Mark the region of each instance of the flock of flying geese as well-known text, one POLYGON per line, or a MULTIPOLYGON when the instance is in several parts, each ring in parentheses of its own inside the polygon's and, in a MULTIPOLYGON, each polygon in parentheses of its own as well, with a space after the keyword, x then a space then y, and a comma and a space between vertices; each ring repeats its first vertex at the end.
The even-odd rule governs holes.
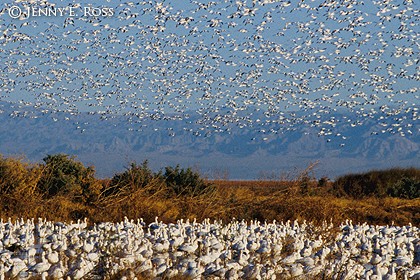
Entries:
POLYGON ((27 279, 34 276, 51 279, 101 279, 119 274, 123 279, 136 279, 137 274, 153 278, 183 276, 193 279, 272 279, 290 277, 294 279, 306 279, 310 277, 341 279, 420 279, 420 229, 414 226, 373 226, 366 224, 353 225, 350 220, 341 225, 337 231, 333 225, 326 222, 320 227, 305 223, 277 222, 268 223, 236 221, 226 224, 205 220, 201 223, 181 220, 174 224, 166 224, 157 220, 147 226, 142 220, 135 221, 126 219, 119 223, 102 223, 88 226, 86 221, 69 224, 42 220, 23 220, 0 222, 0 279, 27 279))
POLYGON ((0 101, 15 102, 18 106, 12 116, 26 116, 32 110, 40 110, 45 113, 67 112, 67 118, 83 113, 93 114, 102 120, 126 115, 128 122, 141 124, 144 119, 160 120, 173 119, 184 121, 187 127, 192 114, 199 114, 199 119, 195 121, 207 131, 224 133, 233 127, 246 128, 260 128, 270 124, 275 127, 270 133, 294 129, 297 123, 319 128, 319 135, 341 135, 333 128, 340 122, 355 126, 363 125, 366 119, 376 120, 381 127, 375 133, 389 133, 407 136, 418 133, 418 83, 420 78, 419 49, 418 7, 414 1, 313 0, 307 1, 262 0, 188 1, 117 1, 85 5, 113 10, 113 16, 93 15, 27 17, 24 12, 20 18, 12 19, 7 12, 14 6, 44 9, 71 7, 82 10, 84 4, 76 1, 16 0, 5 4, 0 12, 0 101), (353 112, 352 118, 339 117, 342 112, 353 112))

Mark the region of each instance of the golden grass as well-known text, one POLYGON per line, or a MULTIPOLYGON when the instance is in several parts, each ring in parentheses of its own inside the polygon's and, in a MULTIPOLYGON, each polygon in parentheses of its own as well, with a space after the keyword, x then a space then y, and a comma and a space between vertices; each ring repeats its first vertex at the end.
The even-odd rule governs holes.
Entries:
POLYGON ((45 218, 49 220, 73 221, 87 217, 90 222, 120 221, 126 216, 130 219, 142 218, 147 222, 153 221, 157 215, 163 222, 174 222, 179 219, 201 220, 208 218, 229 222, 232 218, 249 220, 256 219, 263 221, 307 220, 318 224, 326 220, 337 224, 349 219, 359 223, 404 225, 409 223, 420 226, 420 199, 378 198, 366 198, 356 199, 334 196, 330 191, 333 183, 329 182, 320 187, 317 182, 308 175, 310 169, 304 171, 293 180, 230 181, 226 180, 206 181, 214 185, 215 190, 198 196, 174 195, 161 180, 152 180, 144 187, 129 186, 111 195, 105 195, 110 180, 96 180, 94 186, 100 188, 91 201, 79 200, 63 193, 52 196, 45 196, 36 188, 43 171, 42 165, 32 165, 17 159, 6 159, 0 156, 0 218, 6 219, 31 218, 45 218), (308 186, 302 189, 302 185, 308 186))
POLYGON ((219 181, 213 183, 217 186, 215 192, 195 197, 182 196, 168 197, 164 191, 151 194, 146 191, 139 191, 101 200, 88 204, 74 201, 64 196, 56 196, 52 198, 46 199, 39 195, 26 196, 21 192, 0 196, 0 202, 1 210, 0 217, 4 219, 10 218, 36 218, 40 217, 52 220, 70 221, 87 217, 90 222, 113 221, 120 221, 126 216, 131 219, 143 218, 147 222, 152 222, 157 215, 163 222, 173 222, 179 219, 201 220, 208 218, 229 222, 232 218, 249 220, 256 219, 263 221, 307 220, 317 223, 326 220, 337 224, 349 219, 357 223, 386 224, 394 223, 400 225, 411 223, 418 226, 420 222, 420 199, 409 200, 394 198, 368 198, 362 199, 338 198, 328 194, 326 189, 316 189, 309 195, 303 195, 293 189, 293 185, 285 186, 286 183, 260 182, 239 182, 219 181))

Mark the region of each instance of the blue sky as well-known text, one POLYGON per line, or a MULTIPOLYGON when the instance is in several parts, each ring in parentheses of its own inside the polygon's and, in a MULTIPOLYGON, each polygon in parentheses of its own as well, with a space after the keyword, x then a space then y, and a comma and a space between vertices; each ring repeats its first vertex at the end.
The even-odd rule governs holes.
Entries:
POLYGON ((57 8, 78 7, 77 16, 48 16, 14 19, 8 14, 12 6, 46 8, 51 6, 8 0, 2 7, 0 18, 0 62, 0 100, 19 104, 21 111, 37 109, 49 113, 66 112, 71 116, 85 111, 104 119, 117 115, 126 115, 129 120, 139 123, 146 119, 176 118, 185 120, 187 130, 190 113, 197 113, 202 117, 196 122, 209 131, 221 131, 230 126, 260 128, 265 123, 276 124, 280 130, 300 123, 319 126, 319 133, 332 132, 336 122, 348 122, 358 126, 367 118, 383 123, 402 136, 419 128, 418 114, 419 96, 419 50, 418 5, 412 1, 164 1, 102 1, 100 6, 96 1, 48 1, 57 8), (112 8, 115 15, 94 17, 82 14, 83 7, 112 8), (340 119, 337 113, 356 112, 358 119, 340 119), (401 114, 409 114, 412 118, 402 119, 401 114))

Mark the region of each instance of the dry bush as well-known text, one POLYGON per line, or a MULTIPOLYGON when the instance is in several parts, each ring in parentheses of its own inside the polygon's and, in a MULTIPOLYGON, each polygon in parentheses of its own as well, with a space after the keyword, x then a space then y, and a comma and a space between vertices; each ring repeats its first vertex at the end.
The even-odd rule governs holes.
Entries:
POLYGON ((37 165, 33 165, 25 162, 21 159, 9 158, 3 158, 0 154, 0 193, 3 194, 24 193, 27 195, 34 195, 36 191, 36 188, 42 173, 42 168, 37 165))
POLYGON ((42 171, 42 167, 38 165, 33 165, 25 162, 21 159, 7 158, 3 158, 0 154, 0 212, 2 218, 6 218, 31 217, 33 207, 41 203, 41 198, 39 192, 37 191, 37 187, 42 171))

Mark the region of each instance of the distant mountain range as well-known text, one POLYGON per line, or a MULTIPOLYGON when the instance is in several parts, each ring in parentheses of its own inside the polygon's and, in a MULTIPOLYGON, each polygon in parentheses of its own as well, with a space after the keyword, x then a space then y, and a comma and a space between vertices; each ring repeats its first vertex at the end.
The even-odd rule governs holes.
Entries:
POLYGON ((107 120, 101 120, 99 115, 82 114, 71 116, 65 113, 45 114, 38 112, 27 112, 8 103, 0 103, 0 155, 21 155, 33 162, 40 162, 48 154, 63 153, 74 155, 86 165, 92 165, 96 167, 98 177, 108 177, 121 171, 133 161, 141 162, 147 159, 153 169, 157 170, 165 166, 178 164, 182 167, 190 166, 198 169, 205 175, 212 178, 251 179, 272 179, 292 176, 314 162, 319 161, 314 174, 319 177, 326 176, 332 179, 337 176, 345 173, 392 167, 420 166, 420 135, 418 125, 411 128, 411 134, 401 135, 395 131, 382 133, 380 125, 373 119, 366 119, 361 126, 353 126, 348 123, 338 122, 330 134, 319 136, 320 127, 313 127, 306 124, 296 124, 290 129, 278 129, 273 125, 239 128, 233 124, 223 127, 228 131, 219 132, 196 123, 197 117, 192 114, 189 119, 149 120, 133 123, 123 116, 116 116, 107 120))

